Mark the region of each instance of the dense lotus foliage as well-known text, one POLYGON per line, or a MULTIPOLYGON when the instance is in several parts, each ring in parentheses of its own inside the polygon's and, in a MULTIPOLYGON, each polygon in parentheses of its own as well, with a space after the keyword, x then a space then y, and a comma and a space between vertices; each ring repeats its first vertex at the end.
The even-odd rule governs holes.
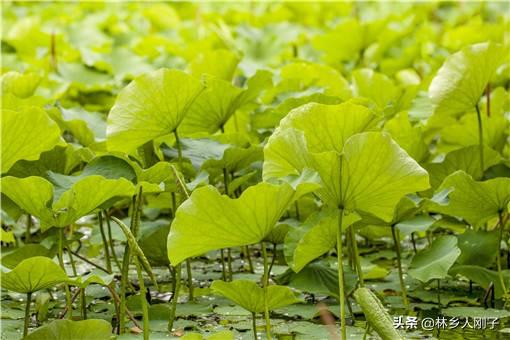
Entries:
POLYGON ((379 2, 206 2, 202 3, 128 2, 6 2, 2 3, 1 114, 1 297, 2 339, 272 339, 395 339, 414 338, 497 339, 510 332, 510 94, 510 20, 507 2, 416 3, 379 2), (461 319, 461 326, 477 317, 498 318, 492 328, 458 327, 427 329, 418 321, 427 318, 461 319), (417 327, 394 327, 398 319, 417 318, 417 327))

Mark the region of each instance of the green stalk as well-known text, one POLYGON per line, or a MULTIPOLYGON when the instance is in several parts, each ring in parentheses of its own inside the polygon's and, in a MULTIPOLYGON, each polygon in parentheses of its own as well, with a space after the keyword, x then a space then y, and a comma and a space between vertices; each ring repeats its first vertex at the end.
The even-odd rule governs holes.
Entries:
POLYGON ((221 264, 222 270, 222 279, 223 281, 227 281, 226 267, 224 257, 224 248, 220 249, 221 264))
POLYGON ((28 331, 30 320, 30 308, 32 292, 28 292, 26 296, 27 302, 26 300, 25 314, 24 323, 23 338, 27 336, 28 335, 28 331))
POLYGON ((356 271, 358 275, 359 285, 360 287, 364 287, 364 280, 363 275, 360 258, 359 256, 357 244, 355 234, 354 226, 352 224, 349 229, 350 229, 350 236, 352 246, 354 261, 355 261, 356 271))
MULTIPOLYGON (((59 263, 63 271, 66 272, 64 263, 63 254, 63 244, 65 235, 64 234, 64 230, 63 228, 59 228, 58 247, 58 253, 59 263)), ((66 298, 66 305, 69 312, 68 317, 71 321, 72 317, 72 300, 69 286, 66 282, 64 285, 66 298)))
POLYGON ((105 218, 107 226, 108 234, 108 241, 113 259, 117 266, 120 272, 121 270, 121 266, 115 251, 113 238, 112 236, 112 232, 110 220, 108 213, 106 211, 103 211, 105 218))
POLYGON ((100 231, 102 239, 104 251, 104 255, 106 260, 106 265, 107 269, 111 272, 112 271, 112 267, 111 263, 110 258, 108 243, 105 232, 103 222, 103 218, 102 213, 100 210, 98 213, 98 218, 100 231))
POLYGON ((256 315, 253 311, 251 314, 252 314, 252 327, 254 338, 255 340, 258 339, 257 333, 256 322, 256 315))
POLYGON ((337 269, 338 273, 339 291, 340 311, 341 339, 347 339, 346 332, 346 326, 345 303, 345 292, 344 281, 343 258, 342 230, 342 222, 343 212, 344 211, 340 210, 339 218, 339 222, 337 236, 337 249, 338 265, 337 269))
POLYGON ((249 270, 251 273, 254 273, 254 268, 251 256, 251 254, 249 246, 247 246, 245 247, 247 260, 248 260, 249 270))
MULTIPOLYGON (((130 255, 130 250, 129 243, 125 244, 122 265, 121 276, 120 295, 119 318, 119 333, 123 334, 125 330, 126 299, 127 284, 129 271, 130 255)), ((133 226, 134 220, 136 217, 136 206, 137 198, 135 194, 132 199, 131 208, 132 206, 131 217, 131 227, 133 226)))
POLYGON ((30 243, 31 241, 31 231, 32 221, 31 214, 28 214, 27 217, 27 223, 26 230, 25 243, 30 243))
POLYGON ((178 134, 177 129, 174 130, 174 134, 176 141, 176 148, 177 148, 179 163, 182 159, 182 147, 180 141, 179 135, 178 134))
POLYGON ((504 300, 507 301, 507 290, 502 271, 501 256, 501 250, 500 248, 503 237, 504 228, 505 226, 504 224, 502 212, 500 211, 498 215, 499 215, 499 230, 497 248, 497 267, 499 279, 502 286, 504 296, 504 300))
POLYGON ((87 319, 87 310, 86 301, 85 288, 81 288, 83 289, 80 289, 80 302, 82 317, 83 320, 87 319))
POLYGON ((484 163, 484 159, 483 140, 483 130, 481 113, 478 104, 475 105, 475 106, 477 114, 478 125, 479 139, 480 161, 482 172, 485 170, 484 163))
POLYGON ((172 302, 168 324, 168 331, 172 333, 173 326, 175 319, 179 293, 180 289, 181 271, 181 264, 178 264, 178 265, 174 267, 175 277, 174 288, 175 286, 175 293, 172 298, 172 302))
POLYGON ((230 248, 227 248, 227 263, 228 273, 229 281, 232 281, 233 279, 232 261, 231 250, 230 248))
POLYGON ((407 296, 407 291, 404 280, 401 259, 400 241, 399 232, 397 228, 393 225, 392 224, 391 228, 393 240, 394 242, 395 250, 397 257, 397 261, 399 277, 402 294, 403 303, 406 309, 406 312, 409 308, 409 304, 407 296))
POLYGON ((189 301, 193 301, 194 299, 194 290, 192 278, 192 274, 191 261, 190 259, 186 259, 186 260, 187 280, 189 296, 189 301))
POLYGON ((261 246, 263 258, 263 263, 264 269, 263 278, 264 300, 264 315, 265 319, 266 337, 268 339, 272 339, 271 334, 271 327, 269 314, 268 303, 268 287, 269 281, 268 260, 267 253, 264 242, 261 242, 261 246))
POLYGON ((140 299, 142 308, 143 320, 143 334, 144 340, 149 340, 150 330, 150 325, 148 305, 145 294, 146 294, 146 290, 142 272, 142 269, 137 257, 134 255, 133 260, 135 264, 140 288, 140 299))

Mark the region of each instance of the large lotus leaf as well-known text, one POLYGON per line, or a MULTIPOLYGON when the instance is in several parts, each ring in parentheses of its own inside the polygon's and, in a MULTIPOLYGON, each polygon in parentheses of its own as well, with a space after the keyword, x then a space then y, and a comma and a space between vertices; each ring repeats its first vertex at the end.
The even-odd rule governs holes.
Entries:
POLYGON ((417 126, 413 126, 409 120, 407 112, 402 112, 385 123, 384 130, 390 133, 393 139, 414 159, 419 162, 423 161, 428 156, 428 147, 424 140, 423 134, 421 128, 417 126))
MULTIPOLYGON (((212 282, 211 288, 214 292, 227 298, 248 311, 255 313, 260 313, 264 312, 264 289, 258 286, 255 282, 246 280, 236 280, 231 282, 217 281, 212 282)), ((296 303, 300 301, 291 289, 285 286, 271 285, 267 287, 267 299, 268 309, 272 310, 296 303)))
POLYGON ((438 237, 432 244, 430 247, 416 254, 411 263, 409 269, 409 274, 410 276, 423 282, 427 282, 433 279, 444 279, 447 275, 449 270, 461 253, 461 251, 457 245, 457 237, 450 235, 438 237))
POLYGON ((265 180, 272 178, 278 178, 290 175, 299 175, 305 168, 309 167, 312 162, 311 156, 308 152, 306 140, 303 132, 292 128, 282 129, 278 128, 270 137, 264 149, 263 178, 265 180))
POLYGON ((507 54, 505 47, 491 42, 486 42, 468 46, 456 53, 448 57, 432 81, 429 88, 429 94, 435 107, 435 114, 458 115, 473 109, 478 102, 487 84, 491 79, 495 72, 502 62, 507 54))
POLYGON ((38 74, 29 72, 30 73, 19 73, 15 71, 10 71, 1 75, 0 81, 2 93, 10 92, 16 96, 22 98, 26 98, 32 96, 40 82, 41 78, 38 74))
POLYGON ((53 114, 53 118, 57 120, 62 129, 71 133, 79 143, 85 146, 88 146, 96 142, 104 141, 106 137, 106 122, 101 113, 88 111, 81 107, 76 107, 66 108, 59 106, 60 115, 53 114))
POLYGON ((97 208, 104 206, 118 197, 128 197, 134 195, 134 185, 124 178, 116 179, 109 179, 96 175, 92 175, 76 181, 66 190, 58 190, 48 181, 39 177, 16 178, 8 176, 1 179, 2 193, 8 197, 22 209, 40 219, 43 230, 51 226, 62 227, 68 225, 97 208))
POLYGON ((12 269, 18 264, 25 259, 37 256, 41 256, 50 258, 54 256, 55 252, 53 252, 47 248, 42 245, 38 244, 26 244, 19 248, 14 249, 13 251, 7 252, 4 251, 0 260, 1 265, 7 268, 12 269))
MULTIPOLYGON (((303 92, 308 93, 314 90, 318 92, 313 94, 322 94, 332 98, 336 97, 345 100, 352 96, 349 84, 345 78, 334 68, 326 65, 302 61, 287 64, 280 69, 280 82, 264 96, 265 100, 288 97, 291 93, 297 96, 287 98, 297 100, 303 96, 303 92)), ((314 100, 309 100, 305 102, 317 102, 314 100)))
POLYGON ((80 166, 82 162, 88 159, 92 155, 85 149, 78 149, 71 144, 68 144, 64 146, 58 145, 51 150, 41 153, 39 159, 30 161, 26 160, 21 160, 15 163, 7 173, 8 176, 21 177, 38 176, 48 178, 48 172, 52 172, 64 174, 68 174, 80 166))
POLYGON ((213 50, 205 51, 193 59, 190 63, 189 67, 192 74, 200 78, 204 74, 209 74, 224 80, 231 81, 240 59, 237 54, 227 50, 221 49, 217 50, 213 50))
POLYGON ((395 106, 399 98, 400 92, 398 88, 390 78, 383 74, 375 72, 370 69, 359 69, 352 72, 354 94, 360 97, 364 97, 372 100, 380 109, 384 109, 386 106, 391 105, 395 106))
POLYGON ((359 213, 362 218, 359 224, 378 226, 384 226, 384 227, 396 225, 401 222, 409 219, 413 217, 415 213, 417 213, 419 209, 419 205, 420 201, 414 197, 406 196, 399 201, 394 210, 394 213, 391 221, 385 221, 373 215, 364 213, 359 213))
MULTIPOLYGON (((477 115, 473 113, 464 115, 459 121, 453 124, 448 124, 441 130, 441 141, 447 146, 460 147, 480 144, 479 143, 479 133, 477 115)), ((501 150, 504 146, 506 142, 506 130, 509 125, 508 119, 501 115, 492 115, 489 117, 482 115, 482 124, 484 145, 488 146, 497 150, 501 150)))
MULTIPOLYGON (((325 211, 311 215, 301 226, 291 228, 285 239, 284 252, 287 263, 295 272, 299 272, 305 265, 333 248, 336 244, 338 229, 338 223, 339 211, 337 209, 330 211, 325 211)), ((342 218, 342 228, 344 229, 361 218, 355 213, 345 214, 342 218)))
POLYGON ((358 52, 363 48, 364 36, 363 26, 356 19, 351 18, 338 23, 336 27, 324 33, 319 34, 314 37, 312 41, 313 46, 318 50, 324 52, 324 58, 327 63, 337 63, 340 61, 347 60, 358 57, 358 52))
POLYGON ((484 171, 494 165, 498 164, 501 160, 501 156, 495 151, 487 147, 484 147, 484 169, 481 168, 479 150, 479 145, 474 145, 449 152, 441 163, 430 163, 423 166, 429 172, 431 187, 435 189, 440 185, 447 176, 458 170, 462 170, 473 177, 473 178, 478 180, 482 178, 484 171))
POLYGON ((437 191, 440 192, 448 192, 449 203, 445 204, 435 202, 431 202, 431 210, 441 213, 447 214, 451 216, 460 217, 475 227, 480 226, 491 218, 497 216, 499 212, 506 211, 510 202, 510 178, 496 178, 480 182, 476 181, 469 175, 463 171, 457 171, 447 177, 437 191))
POLYGON ((227 148, 224 152, 222 158, 218 160, 214 159, 210 159, 205 161, 202 166, 203 170, 204 169, 212 168, 221 169, 225 168, 229 173, 238 171, 248 167, 253 163, 259 161, 263 161, 263 156, 262 147, 255 145, 251 145, 247 148, 235 147, 235 146, 227 148))
POLYGON ((207 87, 203 93, 194 101, 190 108, 179 129, 184 134, 190 134, 200 132, 206 132, 213 133, 223 128, 231 116, 239 109, 249 102, 255 99, 262 89, 270 83, 267 73, 258 73, 248 81, 248 87, 243 90, 222 79, 211 77, 204 77, 204 81, 207 87), (264 85, 265 78, 268 82, 264 85))
POLYGON ((35 256, 21 261, 15 268, 10 271, 3 271, 1 283, 2 288, 20 293, 31 293, 42 289, 49 288, 55 285, 68 281, 69 279, 60 266, 47 257, 41 256, 35 256))
POLYGON ((373 215, 385 221, 392 221, 395 207, 404 195, 427 189, 429 185, 428 173, 422 168, 385 133, 369 132, 352 136, 345 144, 343 154, 341 167, 342 171, 340 190, 341 196, 339 203, 347 210, 359 210, 373 215))
POLYGON ((114 274, 109 274, 101 270, 96 268, 91 272, 89 274, 76 277, 73 281, 73 284, 82 288, 85 288, 91 284, 98 284, 104 286, 108 286, 112 282, 114 278, 114 274))
POLYGON ((50 119, 44 110, 36 107, 26 107, 19 111, 7 110, 1 110, 1 118, 0 116, 2 141, 1 146, 2 161, 1 172, 5 173, 19 160, 37 160, 42 152, 50 150, 61 141, 60 130, 55 122, 50 119))
POLYGON ((54 223, 54 218, 51 207, 53 198, 53 188, 52 184, 43 178, 34 176, 23 178, 19 178, 8 176, 0 179, 2 194, 6 196, 24 211, 40 219, 42 225, 50 226, 54 223))
POLYGON ((151 140, 173 133, 182 121, 194 100, 199 96, 203 89, 202 85, 199 80, 181 71, 166 69, 161 69, 137 77, 119 93, 117 99, 108 116, 107 127, 107 142, 109 150, 129 152, 151 140))
MULTIPOLYGON (((264 155, 263 176, 265 180, 274 177, 283 177, 291 174, 296 175, 302 172, 304 168, 313 167, 311 152, 336 151, 341 152, 345 141, 354 134, 372 129, 378 118, 366 107, 349 102, 337 105, 328 105, 313 103, 306 104, 293 110, 281 121, 280 126, 270 137, 264 149, 264 155)), ((331 164, 328 168, 335 168, 331 164)))
MULTIPOLYGON (((300 272, 296 273, 290 268, 282 274, 275 277, 275 281, 279 284, 284 285, 303 291, 310 292, 314 294, 332 296, 338 299, 339 286, 338 285, 338 272, 336 267, 334 268, 330 267, 327 263, 319 261, 317 262, 313 262, 304 267, 300 272)), ((356 274, 348 267, 344 266, 344 278, 346 286, 346 291, 350 291, 355 288, 358 280, 356 274)))
POLYGON ((498 233, 492 231, 476 230, 471 230, 467 229, 463 234, 457 236, 458 240, 458 246, 461 250, 461 254, 457 261, 459 264, 466 265, 476 265, 484 267, 489 267, 494 261, 499 248, 498 241, 498 233))
POLYGON ((336 151, 341 153, 345 142, 348 138, 357 133, 373 129, 377 121, 377 117, 367 107, 355 104, 349 101, 336 105, 329 105, 314 103, 307 104, 293 110, 280 122, 280 129, 292 128, 303 131, 310 152, 336 151))
MULTIPOLYGON (((495 298, 501 298, 504 294, 504 290, 501 284, 498 272, 486 268, 481 266, 471 265, 456 265, 450 269, 449 273, 452 275, 461 275, 472 281, 476 283, 486 290, 492 283, 494 286, 494 291, 495 298)), ((502 272, 506 287, 510 287, 510 270, 503 270, 502 272)))
POLYGON ((211 186, 207 186, 196 189, 192 194, 189 200, 185 201, 178 209, 169 234, 167 243, 169 259, 174 266, 187 258, 199 255, 211 250, 253 244, 262 241, 276 224, 290 203, 300 195, 289 184, 275 185, 263 182, 246 189, 238 199, 232 199, 219 193, 217 189, 211 186))
POLYGON ((48 339, 57 340, 67 340, 71 339, 76 340, 107 340, 111 339, 112 327, 110 323, 101 319, 89 319, 78 321, 64 320, 56 320, 35 330, 24 339, 29 340, 44 340, 48 339))

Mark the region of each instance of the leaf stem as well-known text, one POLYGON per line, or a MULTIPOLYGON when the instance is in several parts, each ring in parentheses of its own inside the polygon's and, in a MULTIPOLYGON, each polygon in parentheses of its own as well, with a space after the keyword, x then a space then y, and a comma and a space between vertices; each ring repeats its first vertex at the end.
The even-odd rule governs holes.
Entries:
POLYGON ((178 302, 178 298, 180 289, 181 273, 181 265, 180 263, 174 267, 175 279, 174 285, 175 289, 175 293, 173 297, 172 298, 172 303, 170 313, 170 315, 167 328, 169 332, 172 332, 174 321, 175 321, 177 304, 178 302))
POLYGON ((475 106, 477 114, 478 126, 479 138, 480 162, 482 173, 485 171, 484 162, 483 138, 483 130, 481 113, 478 104, 478 102, 475 106))
POLYGON ((104 251, 104 255, 106 260, 106 267, 110 272, 112 271, 112 267, 110 257, 108 243, 105 232, 104 228, 102 212, 100 210, 97 215, 98 215, 99 227, 102 239, 104 251))
POLYGON ((341 208, 339 211, 339 221, 337 235, 337 259, 338 263, 337 267, 338 275, 339 293, 340 309, 340 315, 341 337, 343 340, 347 339, 346 332, 346 326, 345 303, 345 293, 344 280, 343 257, 342 230, 342 225, 343 211, 341 208))
MULTIPOLYGON (((66 272, 64 262, 63 256, 63 252, 64 244, 63 246, 65 236, 64 233, 64 228, 59 228, 58 245, 58 255, 59 263, 63 271, 66 272)), ((66 299, 66 307, 69 311, 68 318, 72 320, 72 302, 70 290, 68 283, 64 283, 66 299)))
POLYGON ((30 243, 31 241, 31 234, 32 218, 31 214, 28 214, 27 217, 26 233, 25 238, 25 243, 30 243))
POLYGON ((176 148, 177 148, 179 163, 182 159, 182 148, 180 139, 176 128, 174 131, 174 136, 176 140, 176 148))
POLYGON ((82 319, 86 320, 87 318, 87 308, 85 291, 85 287, 80 289, 80 304, 82 316, 82 319))
POLYGON ((108 236, 108 241, 113 259, 117 266, 119 271, 121 271, 121 266, 114 248, 114 243, 112 235, 112 230, 109 215, 105 209, 104 211, 103 211, 107 226, 108 236))
POLYGON ((359 285, 360 287, 364 287, 364 281, 360 258, 357 245, 356 236, 355 230, 353 225, 351 225, 349 229, 350 229, 351 243, 352 245, 353 255, 355 262, 356 267, 356 271, 358 275, 359 285))
POLYGON ((400 284, 402 295, 403 303, 407 312, 409 309, 409 304, 407 295, 407 291, 403 275, 401 257, 400 240, 399 231, 395 226, 395 225, 390 226, 392 234, 395 250, 397 257, 397 263, 399 276, 400 284))
POLYGON ((267 251, 264 242, 261 242, 261 247, 263 258, 264 271, 263 276, 264 301, 264 315, 265 319, 266 337, 268 339, 272 339, 271 334, 271 327, 269 314, 268 303, 268 293, 269 275, 270 275, 268 266, 268 262, 267 251))
POLYGON ((501 211, 498 213, 499 219, 499 230, 497 248, 497 266, 499 279, 502 286, 504 300, 507 301, 507 290, 505 282, 502 271, 501 256, 501 248, 500 250, 502 239, 503 241, 503 234, 505 225, 504 224, 502 212, 501 211))
POLYGON ((187 280, 189 296, 189 301, 193 301, 194 299, 194 291, 192 275, 191 261, 190 259, 186 259, 186 260, 187 280))
POLYGON ((257 333, 256 322, 256 313, 252 312, 251 315, 252 313, 252 327, 254 338, 256 340, 258 339, 257 333))
POLYGON ((32 292, 28 292, 26 296, 25 316, 24 321, 23 338, 27 336, 28 335, 28 331, 30 320, 30 308, 32 292))
POLYGON ((140 290, 140 298, 142 310, 143 318, 143 334, 144 340, 148 340, 150 333, 150 325, 148 305, 145 294, 146 294, 146 290, 143 275, 141 266, 136 255, 133 258, 134 263, 135 263, 140 290))

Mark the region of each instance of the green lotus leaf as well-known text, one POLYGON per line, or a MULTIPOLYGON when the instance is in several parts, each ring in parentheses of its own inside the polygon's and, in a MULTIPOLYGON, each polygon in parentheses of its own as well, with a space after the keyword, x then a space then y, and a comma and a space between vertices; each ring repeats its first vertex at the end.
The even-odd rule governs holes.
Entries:
MULTIPOLYGON (((481 266, 473 265, 456 265, 450 269, 449 273, 452 275, 461 275, 481 286, 482 288, 487 289, 492 285, 494 285, 494 294, 495 298, 501 298, 504 294, 504 290, 501 284, 498 272, 486 268, 481 266)), ((506 287, 510 286, 510 270, 502 270, 502 272, 506 287)))
POLYGON ((20 98, 26 98, 32 96, 37 88, 41 80, 41 78, 38 74, 34 73, 23 73, 23 74, 13 71, 5 73, 1 76, 0 81, 2 89, 2 92, 9 92, 20 98))
POLYGON ((196 189, 192 194, 189 200, 185 201, 177 210, 176 217, 172 223, 167 244, 170 261, 174 266, 187 258, 199 255, 211 250, 252 244, 260 242, 266 237, 284 213, 289 204, 307 191, 299 190, 295 191, 289 184, 276 185, 262 182, 245 190, 238 199, 232 199, 219 193, 217 189, 209 185, 196 189))
POLYGON ((203 87, 199 80, 181 71, 166 69, 161 69, 137 77, 119 93, 117 99, 108 116, 107 125, 107 144, 109 150, 116 151, 132 152, 138 147, 153 139, 173 133, 183 120, 193 102, 203 91, 203 87))
MULTIPOLYGON (((312 91, 323 94, 331 98, 338 97, 342 100, 348 100, 352 95, 349 84, 345 78, 334 68, 326 65, 309 62, 300 61, 284 65, 280 70, 280 81, 273 89, 269 89, 268 94, 263 97, 265 98, 269 96, 274 97, 287 97, 293 93, 296 97, 287 98, 297 99, 303 96, 303 92, 311 94, 312 91)), ((313 99, 306 102, 316 102, 313 99)))
POLYGON ((66 340, 70 339, 77 340, 107 340, 111 339, 112 328, 110 323, 101 319, 89 319, 78 321, 64 320, 55 320, 48 324, 38 328, 23 339, 30 340, 44 340, 48 339, 59 340, 66 340))
POLYGON ((53 118, 58 122, 62 129, 72 134, 81 145, 89 146, 95 143, 101 142, 106 139, 106 123, 103 117, 103 115, 98 112, 88 111, 80 107, 65 108, 60 106, 58 107, 60 115, 54 113, 53 118))
POLYGON ((460 265, 476 265, 484 267, 488 267, 493 264, 494 260, 495 260, 498 248, 498 233, 490 231, 478 230, 471 230, 467 229, 463 234, 457 236, 458 240, 458 246, 461 250, 461 254, 457 261, 460 265))
POLYGON ((395 207, 404 195, 427 189, 429 185, 428 173, 422 168, 385 133, 368 132, 355 135, 348 140, 344 146, 342 159, 341 194, 340 201, 346 210, 362 211, 378 217, 385 221, 390 221, 393 217, 395 207))
POLYGON ((429 88, 429 95, 435 107, 435 114, 455 115, 456 116, 473 109, 478 102, 485 88, 504 59, 508 52, 504 46, 490 42, 485 42, 468 46, 464 48, 460 51, 449 56, 441 67, 432 81, 429 88))
POLYGON ((41 256, 35 256, 21 261, 15 268, 10 271, 2 271, 2 277, 1 284, 2 288, 20 293, 31 293, 43 289, 49 288, 56 285, 70 280, 60 266, 47 257, 41 256))
POLYGON ((19 178, 8 176, 1 179, 2 193, 8 197, 25 211, 39 218, 43 231, 52 226, 63 227, 75 222, 79 218, 90 213, 97 208, 106 206, 112 201, 119 197, 131 197, 134 193, 134 185, 124 178, 116 179, 109 179, 96 175, 91 175, 71 183, 69 187, 59 188, 54 186, 48 181, 40 177, 33 177, 19 178))
POLYGON ((481 168, 479 152, 479 145, 472 145, 461 149, 455 150, 447 154, 441 163, 433 163, 425 164, 424 167, 429 173, 430 177, 431 187, 434 189, 438 188, 445 178, 449 175, 458 170, 462 170, 477 180, 481 179, 485 170, 497 164, 501 161, 501 156, 495 151, 487 147, 484 147, 484 169, 481 168))
MULTIPOLYGON (((9 252, 3 252, 2 256, 0 260, 2 266, 7 268, 12 269, 23 260, 33 257, 37 256, 41 256, 51 258, 54 256, 55 252, 53 252, 49 249, 39 244, 25 244, 24 246, 15 249, 9 252)), ((4 240, 1 241, 5 242, 4 240)))
POLYGON ((355 104, 350 101, 336 105, 328 105, 313 103, 309 103, 293 110, 281 121, 279 129, 293 128, 304 132, 305 139, 310 152, 320 152, 334 150, 341 153, 344 144, 348 138, 357 133, 373 129, 377 121, 377 116, 372 113, 367 107, 355 104))
POLYGON ((415 255, 409 267, 409 274, 410 276, 423 282, 427 282, 433 279, 444 279, 447 275, 449 270, 461 253, 461 251, 457 245, 457 237, 450 235, 441 236, 434 240, 431 246, 415 255))
POLYGON ((363 48, 364 36, 364 31, 362 26, 356 19, 352 18, 351 19, 343 20, 337 24, 337 26, 328 32, 316 35, 312 42, 313 46, 318 50, 324 52, 324 58, 327 63, 337 63, 340 61, 358 57, 358 52, 363 48))
POLYGON ((114 274, 109 274, 103 271, 98 269, 94 269, 93 271, 86 275, 76 277, 73 281, 73 285, 79 286, 81 288, 85 288, 91 284, 98 284, 103 286, 107 286, 112 282, 114 278, 114 274))
MULTIPOLYGON (((338 209, 328 211, 324 211, 311 215, 302 225, 291 228, 285 239, 284 252, 287 263, 296 273, 305 267, 308 263, 324 254, 333 248, 336 244, 338 229, 338 209)), ((361 218, 355 213, 345 214, 342 218, 342 229, 344 229, 361 218)))
POLYGON ((197 77, 200 77, 204 74, 208 74, 227 81, 231 81, 232 79, 240 59, 236 54, 230 51, 222 49, 205 51, 197 56, 191 61, 189 66, 191 73, 197 77))
MULTIPOLYGON (((246 280, 237 280, 230 282, 219 281, 217 280, 212 283, 211 288, 214 292, 227 298, 243 308, 253 313, 260 313, 264 312, 264 289, 258 286, 255 282, 246 280)), ((296 303, 300 301, 291 289, 285 286, 271 285, 267 287, 267 299, 268 309, 272 310, 296 303)))
POLYGON ((340 207, 347 210, 369 213, 386 221, 390 221, 393 215, 395 205, 407 194, 427 189, 429 185, 427 172, 423 169, 385 133, 375 132, 362 132, 374 123, 375 118, 365 107, 349 103, 334 106, 316 104, 310 104, 292 111, 281 123, 279 127, 269 139, 264 150, 264 160, 263 176, 265 180, 274 177, 281 177, 300 174, 306 169, 311 169, 321 176, 322 188, 318 193, 324 202, 333 207, 340 207), (317 129, 313 128, 329 117, 334 117, 329 124, 317 129), (348 112, 358 112, 351 117, 348 112))
POLYGON ((229 147, 225 150, 221 159, 211 159, 207 160, 203 163, 202 168, 206 170, 209 168, 221 169, 225 168, 229 173, 238 171, 249 167, 252 163, 263 160, 263 156, 262 147, 255 145, 251 145, 245 148, 237 147, 229 147))
POLYGON ((510 200, 510 178, 505 178, 501 177, 479 182, 463 171, 457 171, 447 177, 436 192, 448 192, 448 204, 444 204, 432 202, 430 210, 446 214, 451 216, 460 217, 475 227, 480 226, 491 218, 497 216, 499 212, 507 211, 510 200))
POLYGON ((213 133, 223 128, 232 115, 239 109, 256 98, 263 89, 270 84, 270 77, 268 73, 264 72, 259 72, 247 81, 248 86, 245 90, 234 86, 229 82, 222 79, 204 75, 203 79, 207 87, 204 91, 192 104, 183 120, 179 131, 185 134, 191 134, 199 132, 206 132, 213 133))
MULTIPOLYGON (((445 127, 441 131, 441 141, 446 147, 455 148, 479 144, 478 125, 477 115, 472 112, 461 117, 461 119, 453 124, 445 124, 445 127)), ((506 143, 507 134, 506 130, 510 124, 506 118, 502 115, 492 115, 488 118, 485 114, 481 114, 484 145, 492 148, 496 150, 502 150, 506 143)))
POLYGON ((352 72, 354 94, 358 96, 370 99, 377 105, 379 109, 383 109, 389 105, 396 105, 400 95, 400 90, 389 77, 381 73, 377 73, 370 69, 359 69, 352 72))
POLYGON ((392 138, 414 159, 418 162, 422 162, 429 154, 428 147, 424 140, 423 134, 421 128, 417 126, 413 126, 409 121, 407 112, 399 112, 399 114, 385 123, 384 130, 390 133, 392 138))
POLYGON ((25 160, 21 160, 15 163, 7 173, 8 176, 23 177, 38 176, 48 178, 48 173, 50 172, 63 174, 67 175, 80 166, 83 161, 87 161, 89 157, 93 157, 84 149, 79 149, 71 144, 67 144, 64 146, 57 145, 51 150, 41 153, 39 159, 31 161, 25 160))
POLYGON ((144 223, 141 229, 141 234, 138 242, 140 247, 151 265, 156 266, 169 266, 169 261, 167 251, 167 239, 170 228, 168 221, 158 221, 160 220, 150 223, 144 223), (155 223, 160 222, 162 223, 155 223))
POLYGON ((7 110, 2 110, 0 119, 1 123, 1 131, 2 141, 1 145, 2 163, 1 172, 5 173, 19 160, 37 160, 42 152, 50 150, 61 141, 60 130, 55 122, 50 119, 44 110, 36 107, 26 107, 19 111, 7 110))

